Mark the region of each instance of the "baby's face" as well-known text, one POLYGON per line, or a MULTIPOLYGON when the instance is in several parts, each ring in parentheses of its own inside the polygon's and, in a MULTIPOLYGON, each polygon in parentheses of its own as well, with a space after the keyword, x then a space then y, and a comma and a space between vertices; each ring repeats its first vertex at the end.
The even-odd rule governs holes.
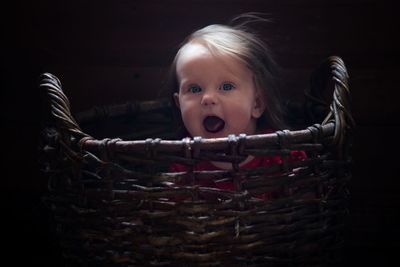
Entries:
POLYGON ((206 138, 226 137, 229 133, 237 135, 241 133, 250 134, 254 134, 256 130, 256 120, 260 117, 264 110, 264 106, 263 101, 254 84, 252 72, 240 61, 227 54, 214 54, 210 52, 208 48, 201 44, 197 43, 189 43, 182 48, 177 63, 176 68, 179 85, 179 92, 174 95, 177 105, 181 111, 183 121, 186 128, 192 136, 200 136, 206 138))

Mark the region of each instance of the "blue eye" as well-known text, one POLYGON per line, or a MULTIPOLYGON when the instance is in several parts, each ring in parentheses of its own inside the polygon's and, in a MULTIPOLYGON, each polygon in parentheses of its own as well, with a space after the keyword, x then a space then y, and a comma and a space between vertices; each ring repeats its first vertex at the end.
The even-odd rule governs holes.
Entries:
POLYGON ((194 86, 190 86, 188 90, 192 93, 198 93, 202 90, 201 87, 200 87, 196 85, 192 85, 194 86))
POLYGON ((223 83, 220 89, 225 91, 229 91, 233 89, 234 89, 234 85, 230 83, 223 83))

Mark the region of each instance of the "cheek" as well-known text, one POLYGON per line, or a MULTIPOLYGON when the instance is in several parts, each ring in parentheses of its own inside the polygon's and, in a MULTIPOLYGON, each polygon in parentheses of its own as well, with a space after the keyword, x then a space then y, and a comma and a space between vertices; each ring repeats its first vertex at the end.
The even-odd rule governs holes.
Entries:
POLYGON ((185 110, 181 110, 182 118, 183 123, 186 129, 192 136, 201 135, 199 121, 197 113, 192 111, 189 109, 183 109, 185 110))
POLYGON ((190 125, 194 125, 193 124, 196 120, 197 122, 196 118, 198 115, 197 110, 195 106, 187 102, 181 102, 180 110, 183 121, 184 122, 186 126, 190 125))
POLYGON ((243 96, 243 97, 236 100, 237 101, 232 102, 225 106, 226 109, 228 113, 232 114, 233 116, 237 116, 241 118, 247 118, 251 116, 252 110, 252 102, 246 100, 246 96, 243 96))
POLYGON ((187 101, 183 100, 183 102, 181 99, 180 103, 180 107, 181 113, 183 117, 187 117, 188 116, 192 113, 193 109, 192 105, 187 101))
POLYGON ((184 95, 179 98, 180 108, 182 113, 195 112, 198 110, 199 106, 199 101, 194 97, 189 95, 189 96, 184 95))
POLYGON ((194 113, 189 112, 186 110, 181 110, 181 112, 182 118, 185 124, 186 124, 192 120, 193 119, 191 119, 193 115, 192 114, 194 113))

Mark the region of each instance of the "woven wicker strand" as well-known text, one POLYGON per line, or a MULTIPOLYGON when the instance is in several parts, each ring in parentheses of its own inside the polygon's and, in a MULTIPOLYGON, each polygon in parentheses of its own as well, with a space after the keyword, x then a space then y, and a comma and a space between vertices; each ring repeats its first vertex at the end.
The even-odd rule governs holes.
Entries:
MULTIPOLYGON (((330 57, 316 70, 317 85, 321 88, 321 81, 331 80, 334 84, 333 99, 323 121, 295 131, 284 130, 269 134, 229 136, 225 138, 207 139, 198 137, 178 140, 149 137, 128 140, 120 135, 99 139, 87 134, 79 124, 98 123, 105 120, 122 121, 135 129, 134 134, 140 137, 139 128, 154 127, 158 129, 141 129, 145 133, 174 136, 164 132, 173 130, 172 117, 168 115, 169 103, 161 100, 125 104, 93 109, 79 114, 76 121, 71 113, 68 99, 63 92, 58 78, 48 73, 41 75, 39 86, 44 93, 50 114, 43 124, 42 153, 41 164, 49 182, 49 189, 45 199, 54 214, 59 239, 67 265, 74 266, 334 266, 338 261, 343 240, 342 233, 347 212, 348 182, 351 176, 349 169, 349 139, 354 123, 350 114, 348 76, 343 61, 338 57, 330 57), (246 170, 239 169, 238 163, 249 155, 258 156, 280 155, 283 164, 246 170), (217 171, 194 171, 193 166, 201 160, 230 162, 233 169, 217 171), (198 185, 203 179, 219 181, 230 181, 236 186, 233 191, 198 185), (291 150, 304 150, 309 157, 304 161, 292 162, 286 161, 291 150), (187 165, 188 171, 175 173, 169 172, 168 168, 173 162, 187 165), (279 197, 266 200, 258 196, 279 191, 279 197)), ((319 88, 312 87, 308 94, 311 107, 324 103, 317 95, 319 88)))

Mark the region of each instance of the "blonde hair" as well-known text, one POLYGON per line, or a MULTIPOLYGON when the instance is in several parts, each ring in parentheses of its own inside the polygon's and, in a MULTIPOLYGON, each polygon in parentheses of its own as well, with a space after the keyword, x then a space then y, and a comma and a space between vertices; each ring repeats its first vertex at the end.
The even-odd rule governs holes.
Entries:
POLYGON ((169 86, 171 94, 178 91, 179 87, 176 71, 176 64, 182 49, 186 45, 192 42, 198 42, 208 47, 211 52, 217 54, 222 53, 227 54, 243 62, 253 73, 255 85, 262 95, 265 105, 265 110, 262 117, 258 119, 258 127, 269 127, 275 130, 282 129, 286 126, 283 120, 283 110, 278 88, 278 67, 273 58, 266 43, 254 32, 250 29, 247 25, 253 22, 262 22, 267 20, 253 14, 244 14, 233 19, 231 23, 234 24, 241 20, 245 21, 236 25, 227 25, 215 24, 207 26, 196 31, 189 35, 181 45, 173 61, 170 71, 169 86))

